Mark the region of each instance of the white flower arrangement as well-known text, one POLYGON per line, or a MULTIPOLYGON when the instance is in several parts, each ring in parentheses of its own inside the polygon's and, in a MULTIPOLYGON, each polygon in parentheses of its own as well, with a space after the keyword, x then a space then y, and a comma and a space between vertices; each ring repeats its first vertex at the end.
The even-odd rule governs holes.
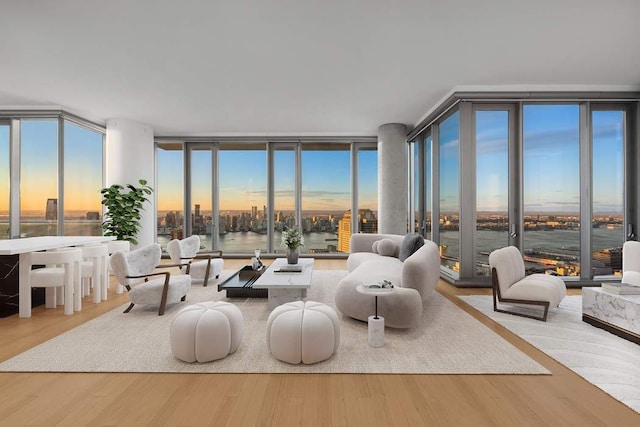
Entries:
POLYGON ((304 238, 302 234, 298 228, 294 227, 287 230, 283 231, 282 236, 282 246, 291 249, 296 249, 301 246, 304 246, 304 238))

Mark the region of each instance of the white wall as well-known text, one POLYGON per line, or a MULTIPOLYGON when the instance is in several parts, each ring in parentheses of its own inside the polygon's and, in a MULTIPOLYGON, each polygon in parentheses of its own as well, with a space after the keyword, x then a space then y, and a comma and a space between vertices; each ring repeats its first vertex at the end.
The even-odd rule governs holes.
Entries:
MULTIPOLYGON (((117 184, 123 185, 128 184, 139 185, 137 180, 144 179, 155 191, 154 154, 154 147, 153 128, 127 119, 111 119, 106 121, 106 186, 117 184)), ((137 237, 139 247, 155 242, 155 196, 152 195, 142 214, 141 229, 137 237)))

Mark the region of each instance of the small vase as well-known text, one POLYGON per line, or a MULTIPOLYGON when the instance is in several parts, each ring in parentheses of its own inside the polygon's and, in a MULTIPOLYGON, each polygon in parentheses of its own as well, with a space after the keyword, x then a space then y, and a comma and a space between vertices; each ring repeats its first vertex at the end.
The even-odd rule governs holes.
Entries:
POLYGON ((287 253, 286 251, 287 257, 287 263, 290 264, 297 264, 298 262, 299 252, 298 248, 293 249, 291 248, 287 248, 287 253))

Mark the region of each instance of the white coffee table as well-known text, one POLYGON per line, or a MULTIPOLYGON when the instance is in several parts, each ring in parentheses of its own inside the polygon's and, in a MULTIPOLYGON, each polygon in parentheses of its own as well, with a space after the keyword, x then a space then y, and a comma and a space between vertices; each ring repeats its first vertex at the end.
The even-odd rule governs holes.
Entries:
POLYGON ((379 296, 386 296, 391 294, 394 292, 394 288, 372 288, 367 284, 365 284, 356 286, 356 291, 361 294, 375 296, 375 314, 368 317, 368 342, 370 346, 377 347, 383 347, 385 342, 384 327, 384 317, 378 316, 377 301, 379 296))
POLYGON ((286 302, 299 301, 306 297, 307 289, 311 287, 311 282, 314 262, 314 258, 300 258, 297 265, 302 268, 302 272, 289 273, 276 271, 283 267, 288 266, 286 258, 276 258, 262 275, 253 283, 253 288, 258 289, 268 289, 268 308, 272 309, 286 302))

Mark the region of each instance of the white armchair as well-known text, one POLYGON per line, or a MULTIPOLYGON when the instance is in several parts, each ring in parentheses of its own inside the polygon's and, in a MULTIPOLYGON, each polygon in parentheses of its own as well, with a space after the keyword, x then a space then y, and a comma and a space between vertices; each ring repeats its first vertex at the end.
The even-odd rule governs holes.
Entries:
POLYGON ((174 265, 160 266, 161 250, 160 245, 155 243, 129 252, 116 252, 111 257, 111 267, 120 284, 124 286, 128 292, 131 304, 123 313, 128 313, 135 304, 152 305, 159 305, 159 315, 163 315, 167 304, 184 301, 191 286, 191 277, 187 275, 172 275, 168 272, 154 272, 155 268, 172 267, 174 265), (164 278, 149 280, 151 276, 164 276, 164 278))
POLYGON ((633 285, 640 286, 640 242, 636 241, 628 241, 623 244, 622 263, 623 274, 622 277, 622 282, 633 285))
POLYGON ((523 258, 518 248, 510 246, 490 252, 489 263, 492 271, 494 311, 506 313, 546 321, 549 307, 557 307, 566 294, 566 287, 562 279, 556 276, 543 274, 533 274, 525 277, 525 268, 523 258), (518 312, 510 311, 498 308, 498 302, 509 304, 520 304, 544 307, 544 314, 540 317, 518 312))
POLYGON ((222 258, 222 251, 218 251, 217 257, 212 254, 198 254, 200 247, 200 239, 198 235, 193 235, 182 240, 174 239, 167 244, 167 251, 174 264, 186 264, 186 269, 185 273, 189 275, 195 280, 202 281, 203 286, 207 286, 209 279, 213 277, 217 279, 223 268, 224 262, 222 258))

